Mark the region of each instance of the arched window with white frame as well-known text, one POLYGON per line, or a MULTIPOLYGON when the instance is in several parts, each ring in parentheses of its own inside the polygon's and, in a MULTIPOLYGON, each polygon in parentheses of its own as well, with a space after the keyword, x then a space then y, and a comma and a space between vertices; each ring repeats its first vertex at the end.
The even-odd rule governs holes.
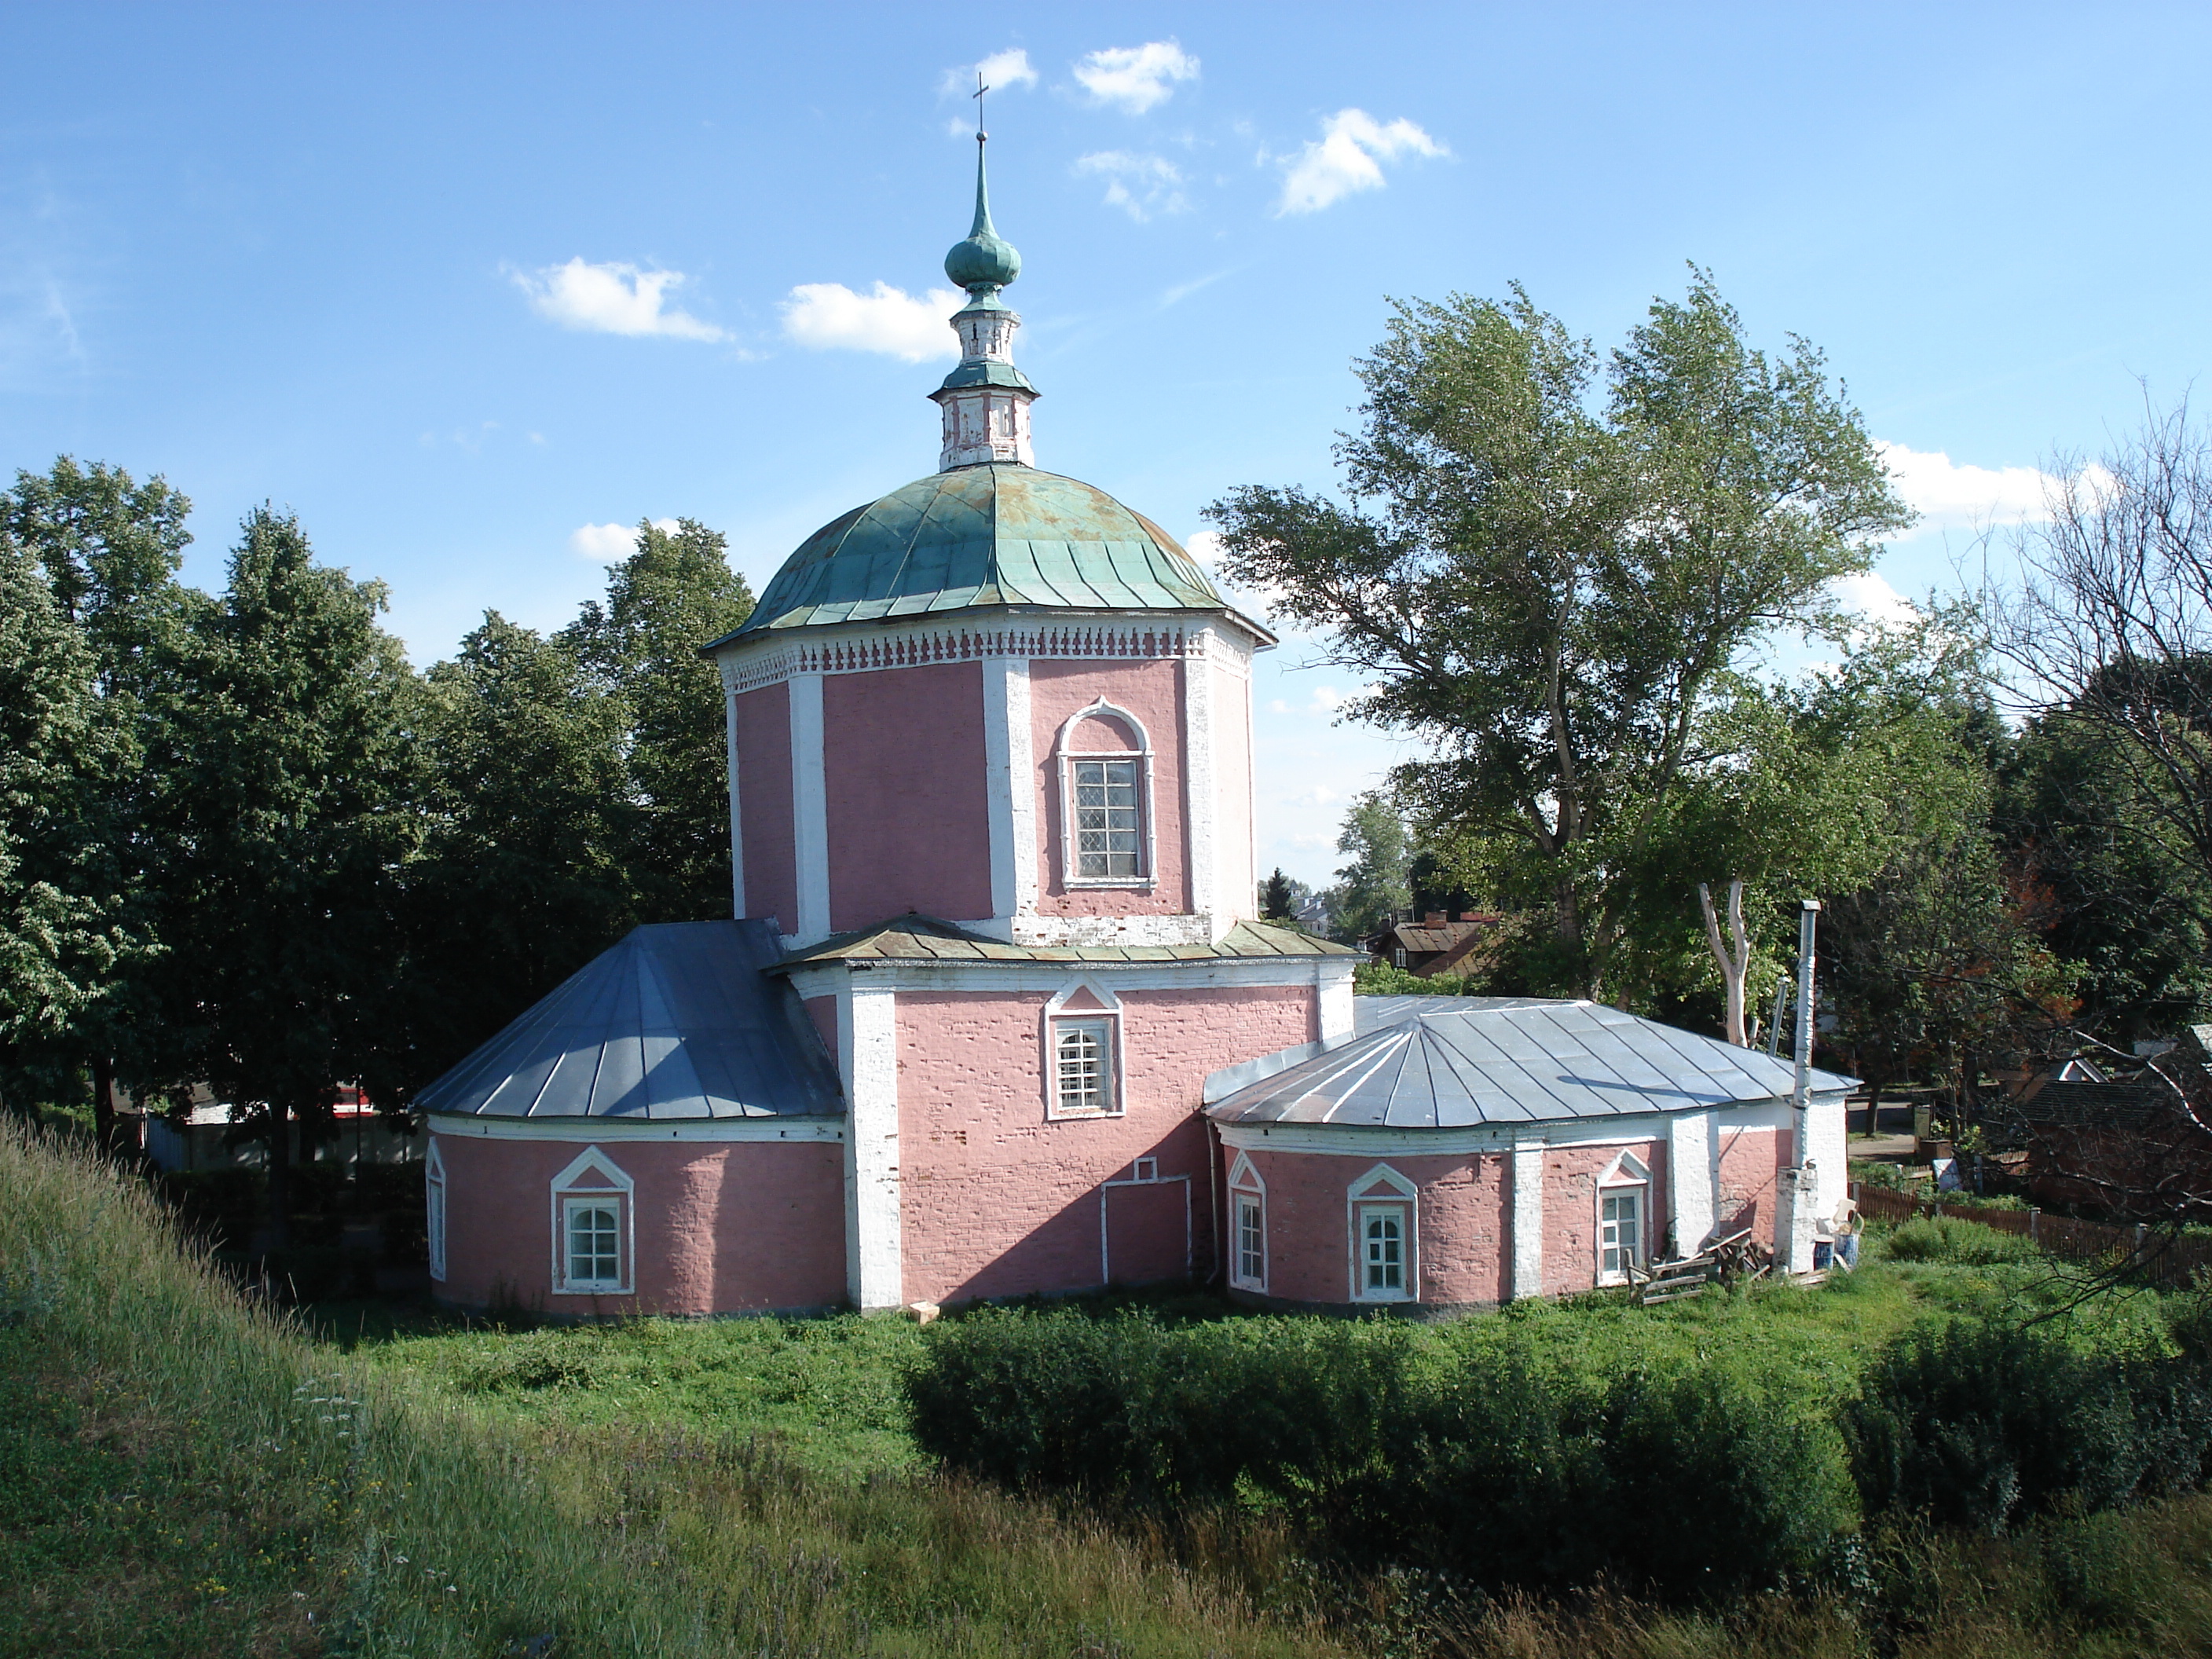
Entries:
POLYGON ((1389 1303, 1415 1300, 1419 1297, 1418 1194, 1415 1184, 1388 1164, 1378 1164, 1352 1183, 1347 1192, 1347 1218, 1352 1261, 1352 1301, 1362 1303, 1389 1303))
POLYGON ((1262 1294, 1267 1291, 1267 1250, 1265 1182, 1248 1155, 1240 1152, 1231 1170, 1230 1180, 1230 1282, 1233 1287, 1262 1294))
POLYGON ((1623 1151, 1599 1177, 1595 1188, 1596 1283, 1601 1285, 1626 1284, 1631 1269, 1647 1262, 1653 1217, 1650 1209, 1652 1182, 1649 1168, 1632 1152, 1623 1151))
POLYGON ((596 1146, 591 1146, 562 1169, 551 1182, 551 1212, 553 1236, 553 1293, 560 1295, 627 1295, 634 1292, 635 1181, 596 1146))
POLYGON ((1060 726, 1055 746, 1060 782, 1062 883, 1068 887, 1148 887, 1153 881, 1156 836, 1152 804, 1153 755, 1146 728, 1134 714, 1099 698, 1073 715, 1060 726))
POLYGON ((1104 986, 1088 979, 1072 984, 1048 1000, 1044 1012, 1042 1071, 1047 1117, 1054 1120, 1116 1116, 1124 1113, 1122 1012, 1118 997, 1104 986))
POLYGON ((429 1277, 441 1283, 447 1279, 447 1190, 445 1168, 438 1136, 429 1135, 425 1160, 426 1228, 429 1277))

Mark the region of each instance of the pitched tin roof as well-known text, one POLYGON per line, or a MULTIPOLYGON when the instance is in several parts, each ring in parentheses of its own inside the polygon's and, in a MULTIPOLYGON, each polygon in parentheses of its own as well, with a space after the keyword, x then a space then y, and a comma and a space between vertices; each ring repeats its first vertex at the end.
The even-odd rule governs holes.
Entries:
POLYGON ((423 1091, 415 1104, 422 1112, 538 1118, 589 1116, 652 1121, 753 1116, 842 1115, 842 1091, 829 1055, 788 984, 761 972, 781 956, 780 940, 766 921, 722 921, 641 926, 582 969, 423 1091))
POLYGON ((1012 945, 933 918, 908 915, 872 927, 841 934, 791 953, 781 964, 787 968, 832 961, 926 963, 955 961, 1128 963, 1297 956, 1357 955, 1349 947, 1264 923, 1238 922, 1217 945, 1054 947, 1012 945))
MULTIPOLYGON (((1206 1109, 1217 1121, 1421 1128, 1598 1118, 1770 1101, 1790 1095, 1794 1068, 1786 1061, 1588 1001, 1520 999, 1407 997, 1355 1000, 1356 1035, 1351 1042, 1232 1093, 1206 1109), (1367 1012, 1365 1003, 1395 1005, 1367 1012)), ((1821 1093, 1846 1090, 1851 1079, 1815 1070, 1812 1086, 1821 1093)))
POLYGON ((784 562, 742 627, 705 648, 776 629, 1013 605, 1084 610, 1224 611, 1228 606, 1200 567, 1165 531, 1089 484, 1010 462, 958 467, 921 478, 838 518, 813 534, 784 562))

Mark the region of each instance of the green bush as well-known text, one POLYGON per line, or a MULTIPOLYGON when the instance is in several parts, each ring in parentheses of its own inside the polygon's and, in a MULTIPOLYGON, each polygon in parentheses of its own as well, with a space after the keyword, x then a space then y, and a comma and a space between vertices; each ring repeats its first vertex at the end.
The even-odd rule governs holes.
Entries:
POLYGON ((1916 1511, 1940 1522, 1996 1534, 2031 1515, 2060 1509, 2094 1513, 2137 1496, 2195 1485, 2212 1431, 2202 1370, 2193 1357, 2155 1359, 2078 1353, 2046 1328, 1962 1322, 1911 1332, 1878 1358, 1842 1414, 1856 1482, 1867 1512, 1916 1511))
POLYGON ((935 1328, 906 1379, 915 1435, 924 1450, 949 1465, 1018 1488, 1068 1490, 1112 1507, 1168 1516, 1255 1493, 1287 1513, 1318 1553, 1364 1571, 1416 1565, 1495 1587, 1562 1587, 1600 1578, 1657 1585, 1672 1599, 1704 1601, 1774 1583, 1817 1568, 1852 1517, 1836 1437, 1730 1370, 1628 1375, 1595 1390, 1576 1390, 1547 1376, 1512 1342, 1443 1357, 1419 1352, 1407 1327, 1384 1322, 1269 1321, 1165 1328, 1141 1314, 1098 1320, 1060 1311, 978 1313, 935 1328))
POLYGON ((2028 1260, 2039 1253, 2033 1241, 2025 1236, 2002 1231, 1978 1222, 1948 1216, 1917 1218, 1901 1224, 1889 1234, 1886 1246, 1892 1259, 1908 1261, 1943 1261, 1971 1266, 2028 1260))

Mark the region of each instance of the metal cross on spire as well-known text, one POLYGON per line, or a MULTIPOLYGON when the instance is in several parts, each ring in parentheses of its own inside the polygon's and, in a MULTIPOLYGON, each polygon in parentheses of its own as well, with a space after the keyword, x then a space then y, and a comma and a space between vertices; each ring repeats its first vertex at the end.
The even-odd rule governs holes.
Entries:
POLYGON ((981 69, 977 72, 977 89, 970 95, 977 103, 976 120, 977 124, 976 138, 979 145, 986 142, 988 136, 984 127, 982 99, 987 92, 992 89, 986 82, 981 69))

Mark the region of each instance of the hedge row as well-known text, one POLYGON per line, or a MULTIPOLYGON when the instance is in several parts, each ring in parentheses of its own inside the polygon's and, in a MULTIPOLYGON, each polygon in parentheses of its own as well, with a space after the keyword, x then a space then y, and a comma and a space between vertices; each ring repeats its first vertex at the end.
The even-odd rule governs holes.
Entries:
POLYGON ((943 1463, 1018 1489, 1072 1492, 1110 1508, 1166 1515, 1258 1498, 1285 1510, 1319 1553, 1355 1566, 1406 1565, 1445 1571, 1490 1587, 1557 1588, 1605 1577, 1680 1600, 1708 1600, 1832 1571, 1862 1515, 1896 1510, 1996 1530, 2041 1510, 2100 1508, 2197 1482, 2212 1430, 2212 1393, 2201 1350, 2156 1361, 2078 1356, 2046 1329, 1973 1325, 1910 1334, 1870 1366, 1862 1395, 1837 1407, 1786 1395, 1748 1370, 1721 1363, 1583 1385, 1546 1371, 1511 1342, 1457 1352, 1420 1342, 1406 1326, 1286 1319, 1167 1327, 1139 1312, 1101 1319, 1060 1310, 985 1310, 935 1327, 904 1383, 916 1439, 943 1463))

